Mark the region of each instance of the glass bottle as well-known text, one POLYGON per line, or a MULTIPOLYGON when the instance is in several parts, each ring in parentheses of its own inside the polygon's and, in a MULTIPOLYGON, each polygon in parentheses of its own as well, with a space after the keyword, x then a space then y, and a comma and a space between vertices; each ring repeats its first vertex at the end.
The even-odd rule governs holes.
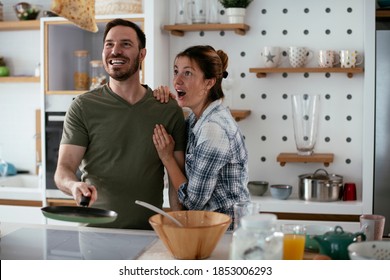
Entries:
POLYGON ((276 231, 276 225, 277 217, 273 214, 256 214, 242 217, 241 222, 241 227, 234 231, 230 251, 230 259, 237 260, 281 260, 283 257, 283 233, 276 231))
POLYGON ((90 82, 91 80, 90 86, 90 90, 94 89, 106 83, 106 76, 105 71, 103 66, 103 62, 100 60, 93 60, 91 61, 90 62, 90 82))
POLYGON ((74 66, 74 89, 77 90, 88 90, 89 88, 88 60, 89 52, 86 50, 76 50, 78 51, 74 51, 74 59, 75 57, 74 66))

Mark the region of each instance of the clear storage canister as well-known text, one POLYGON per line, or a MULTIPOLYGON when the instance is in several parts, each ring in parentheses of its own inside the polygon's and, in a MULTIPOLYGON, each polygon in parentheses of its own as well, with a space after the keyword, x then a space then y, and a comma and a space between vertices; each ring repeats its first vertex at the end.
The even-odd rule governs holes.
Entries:
POLYGON ((94 89, 100 86, 100 85, 104 85, 106 82, 106 74, 104 69, 103 64, 101 60, 93 60, 91 61, 90 62, 90 79, 91 83, 90 84, 90 90, 94 89))
POLYGON ((242 217, 241 222, 241 227, 234 231, 230 251, 230 259, 237 260, 281 260, 283 257, 283 233, 279 232, 275 230, 277 218, 275 214, 256 214, 242 217))
POLYGON ((89 88, 89 73, 88 64, 89 58, 88 60, 89 52, 86 50, 76 50, 78 51, 74 51, 74 87, 75 90, 88 90, 89 88))

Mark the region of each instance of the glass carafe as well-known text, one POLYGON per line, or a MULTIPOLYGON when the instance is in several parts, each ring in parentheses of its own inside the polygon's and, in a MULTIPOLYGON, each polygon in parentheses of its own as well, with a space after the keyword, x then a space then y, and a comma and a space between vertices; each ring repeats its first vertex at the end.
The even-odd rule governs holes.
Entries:
POLYGON ((318 126, 319 112, 320 95, 298 94, 293 94, 292 97, 292 112, 294 129, 294 133, 297 151, 298 151, 298 155, 312 155, 316 142, 318 126))

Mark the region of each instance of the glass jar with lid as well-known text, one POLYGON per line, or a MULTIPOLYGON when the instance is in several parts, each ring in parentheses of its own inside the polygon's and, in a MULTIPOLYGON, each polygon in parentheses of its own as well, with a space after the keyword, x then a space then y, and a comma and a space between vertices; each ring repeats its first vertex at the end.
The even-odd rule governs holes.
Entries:
POLYGON ((78 50, 74 51, 74 89, 77 90, 88 90, 89 88, 89 69, 88 71, 89 52, 86 50, 78 50))
POLYGON ((252 215, 248 215, 241 218, 241 227, 234 231, 230 251, 230 259, 237 260, 282 260, 283 256, 283 233, 276 231, 276 225, 277 217, 273 214, 256 214, 252 215))
POLYGON ((103 62, 100 60, 91 60, 90 63, 90 82, 91 80, 90 86, 90 90, 94 89, 100 86, 105 84, 107 82, 106 78, 106 74, 103 66, 103 62))

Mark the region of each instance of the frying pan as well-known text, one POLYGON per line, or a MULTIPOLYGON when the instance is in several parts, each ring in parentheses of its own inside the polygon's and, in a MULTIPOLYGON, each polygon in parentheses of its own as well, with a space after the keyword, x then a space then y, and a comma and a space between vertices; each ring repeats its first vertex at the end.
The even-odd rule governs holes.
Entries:
POLYGON ((82 196, 80 203, 81 206, 49 206, 41 208, 43 215, 48 218, 58 220, 70 222, 87 223, 100 223, 108 223, 114 221, 117 217, 117 213, 114 211, 87 207, 91 198, 89 197, 82 196))

